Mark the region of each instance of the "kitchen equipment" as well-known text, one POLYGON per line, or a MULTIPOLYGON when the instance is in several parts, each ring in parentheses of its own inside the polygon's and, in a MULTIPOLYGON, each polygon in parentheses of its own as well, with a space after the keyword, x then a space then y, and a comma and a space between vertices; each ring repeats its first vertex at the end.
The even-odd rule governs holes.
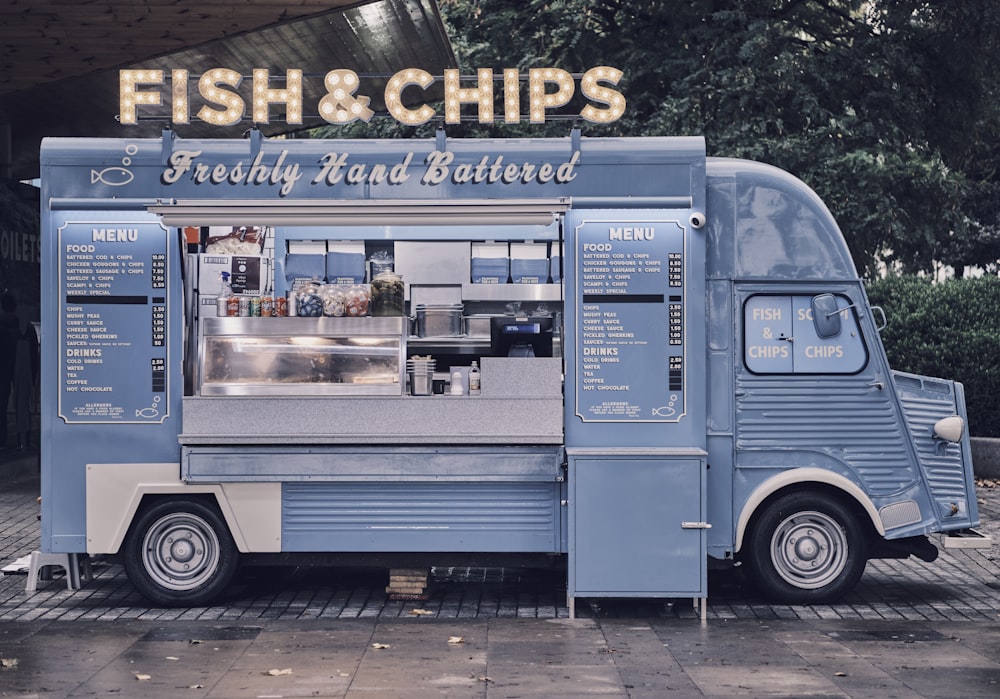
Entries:
POLYGON ((418 337, 457 337, 462 335, 462 313, 464 306, 460 304, 418 304, 416 308, 416 333, 418 337))
POLYGON ((408 359, 406 363, 411 395, 418 396, 427 396, 433 394, 433 380, 436 363, 436 360, 430 357, 423 357, 415 355, 408 359))
POLYGON ((491 331, 491 319, 493 316, 489 314, 471 314, 463 317, 464 327, 464 334, 469 337, 489 338, 491 331))

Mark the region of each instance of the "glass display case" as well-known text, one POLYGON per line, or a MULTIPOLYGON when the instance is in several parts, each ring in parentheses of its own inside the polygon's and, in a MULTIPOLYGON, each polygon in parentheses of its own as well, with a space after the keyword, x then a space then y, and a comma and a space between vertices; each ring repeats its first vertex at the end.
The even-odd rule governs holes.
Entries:
POLYGON ((210 317, 200 321, 198 394, 205 396, 287 395, 349 395, 372 396, 401 395, 404 389, 407 323, 405 317, 294 317, 282 318, 210 317))

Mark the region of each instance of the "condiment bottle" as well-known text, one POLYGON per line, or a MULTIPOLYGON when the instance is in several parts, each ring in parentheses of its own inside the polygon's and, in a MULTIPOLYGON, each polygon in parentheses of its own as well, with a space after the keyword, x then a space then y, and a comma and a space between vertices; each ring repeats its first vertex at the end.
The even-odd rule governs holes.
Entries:
POLYGON ((226 316, 230 315, 229 310, 229 300, 233 294, 231 285, 229 281, 229 272, 221 272, 220 275, 221 278, 219 294, 216 300, 216 312, 217 316, 226 316))
POLYGON ((469 384, 469 395, 481 395, 481 374, 476 360, 472 360, 468 376, 469 384))

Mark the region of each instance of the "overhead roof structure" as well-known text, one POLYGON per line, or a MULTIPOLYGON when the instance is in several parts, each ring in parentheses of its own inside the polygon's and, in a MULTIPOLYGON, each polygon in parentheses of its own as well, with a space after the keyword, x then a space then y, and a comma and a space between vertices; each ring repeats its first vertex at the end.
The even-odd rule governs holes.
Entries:
MULTIPOLYGON (((303 124, 292 127, 280 121, 257 126, 266 136, 325 124, 314 107, 326 92, 322 77, 332 69, 349 69, 378 78, 414 66, 438 75, 457 63, 434 0, 126 0, 6 0, 0 4, 0 177, 21 180, 37 177, 39 141, 45 136, 124 137, 157 136, 169 125, 184 137, 239 137, 252 125, 247 122, 224 128, 196 120, 177 126, 169 124, 169 103, 162 118, 151 117, 129 126, 119 123, 119 69, 188 69, 193 87, 197 92, 197 76, 219 66, 237 71, 248 78, 254 68, 264 68, 282 79, 289 68, 303 70, 303 124)), ((164 87, 165 102, 170 88, 164 87)))

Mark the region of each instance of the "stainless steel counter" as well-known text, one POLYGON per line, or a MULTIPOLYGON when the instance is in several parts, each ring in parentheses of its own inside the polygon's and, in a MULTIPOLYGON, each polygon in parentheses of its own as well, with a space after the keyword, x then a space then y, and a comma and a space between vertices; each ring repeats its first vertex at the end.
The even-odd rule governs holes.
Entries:
POLYGON ((562 444, 563 436, 562 360, 550 358, 514 359, 482 357, 482 396, 225 396, 188 397, 184 398, 181 445, 341 444, 562 444))

